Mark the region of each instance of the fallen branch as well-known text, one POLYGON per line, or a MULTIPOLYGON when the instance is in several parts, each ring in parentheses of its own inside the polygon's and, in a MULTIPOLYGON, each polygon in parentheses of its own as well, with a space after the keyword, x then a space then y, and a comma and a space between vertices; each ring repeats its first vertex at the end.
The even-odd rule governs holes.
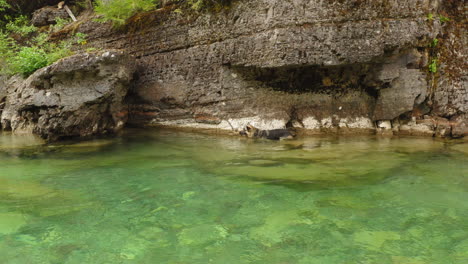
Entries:
POLYGON ((67 5, 65 5, 63 6, 66 11, 70 17, 71 17, 74 22, 78 21, 77 20, 73 13, 72 12, 67 5))

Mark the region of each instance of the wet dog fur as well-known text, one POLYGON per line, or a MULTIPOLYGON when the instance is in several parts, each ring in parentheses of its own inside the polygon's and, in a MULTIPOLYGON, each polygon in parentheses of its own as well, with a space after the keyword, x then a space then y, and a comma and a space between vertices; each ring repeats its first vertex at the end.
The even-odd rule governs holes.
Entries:
POLYGON ((295 137, 296 136, 294 132, 288 129, 281 129, 265 130, 261 130, 252 126, 253 125, 248 125, 243 129, 245 130, 239 131, 240 135, 246 136, 250 138, 264 138, 272 140, 278 140, 291 139, 295 137))

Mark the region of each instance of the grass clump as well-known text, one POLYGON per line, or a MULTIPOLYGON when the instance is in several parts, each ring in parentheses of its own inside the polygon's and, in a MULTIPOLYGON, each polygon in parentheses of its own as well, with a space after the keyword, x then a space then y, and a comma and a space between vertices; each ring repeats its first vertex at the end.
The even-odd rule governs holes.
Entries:
POLYGON ((116 26, 120 26, 124 24, 128 18, 139 12, 152 10, 156 8, 159 4, 159 0, 97 0, 94 4, 95 12, 102 16, 97 21, 104 22, 110 21, 116 26))

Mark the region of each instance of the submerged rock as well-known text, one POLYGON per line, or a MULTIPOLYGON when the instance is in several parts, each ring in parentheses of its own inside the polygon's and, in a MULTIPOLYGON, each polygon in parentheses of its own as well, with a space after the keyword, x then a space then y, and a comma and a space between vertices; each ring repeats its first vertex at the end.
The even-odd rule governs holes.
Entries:
POLYGON ((18 231, 22 226, 26 224, 27 216, 19 213, 0 213, 0 235, 4 235, 14 233, 18 231))
POLYGON ((4 108, 0 118, 3 129, 10 129, 16 133, 34 133, 49 141, 72 137, 83 137, 116 132, 123 127, 127 119, 127 112, 124 107, 123 100, 127 93, 130 81, 132 80, 135 67, 134 59, 120 51, 112 50, 99 53, 87 53, 71 56, 39 70, 24 80, 17 76, 9 80, 7 84, 7 92, 4 108))
POLYGON ((201 245, 209 243, 213 243, 217 241, 221 241, 228 236, 228 232, 222 225, 216 225, 204 224, 201 225, 190 227, 182 230, 178 235, 179 244, 184 245, 201 245))
POLYGON ((32 135, 17 135, 10 133, 5 132, 0 134, 0 152, 10 150, 22 150, 30 148, 34 148, 40 146, 44 144, 43 140, 36 136, 32 135))
POLYGON ((396 232, 390 231, 368 231, 365 230, 354 233, 354 240, 359 246, 369 250, 376 251, 381 251, 382 246, 388 241, 396 240, 400 240, 401 238, 400 234, 396 232))
POLYGON ((468 115, 463 115, 465 116, 461 116, 454 118, 454 124, 452 128, 452 136, 458 138, 464 137, 468 135, 468 115))
POLYGON ((451 148, 451 149, 462 152, 468 155, 468 143, 463 143, 465 144, 458 144, 452 147, 451 148))

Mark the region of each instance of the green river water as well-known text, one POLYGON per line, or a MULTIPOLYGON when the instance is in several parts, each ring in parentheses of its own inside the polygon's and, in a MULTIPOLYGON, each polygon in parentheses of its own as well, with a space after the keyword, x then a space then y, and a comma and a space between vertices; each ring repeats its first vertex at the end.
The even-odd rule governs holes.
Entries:
POLYGON ((239 137, 216 136, 161 130, 129 130, 115 138, 45 145, 30 137, 0 134, 0 264, 31 264, 42 263, 65 264, 137 263, 178 264, 206 263, 227 264, 257 263, 276 264, 341 264, 350 263, 433 264, 468 263, 468 144, 455 141, 441 141, 425 138, 308 138, 286 141, 251 140, 239 137))

